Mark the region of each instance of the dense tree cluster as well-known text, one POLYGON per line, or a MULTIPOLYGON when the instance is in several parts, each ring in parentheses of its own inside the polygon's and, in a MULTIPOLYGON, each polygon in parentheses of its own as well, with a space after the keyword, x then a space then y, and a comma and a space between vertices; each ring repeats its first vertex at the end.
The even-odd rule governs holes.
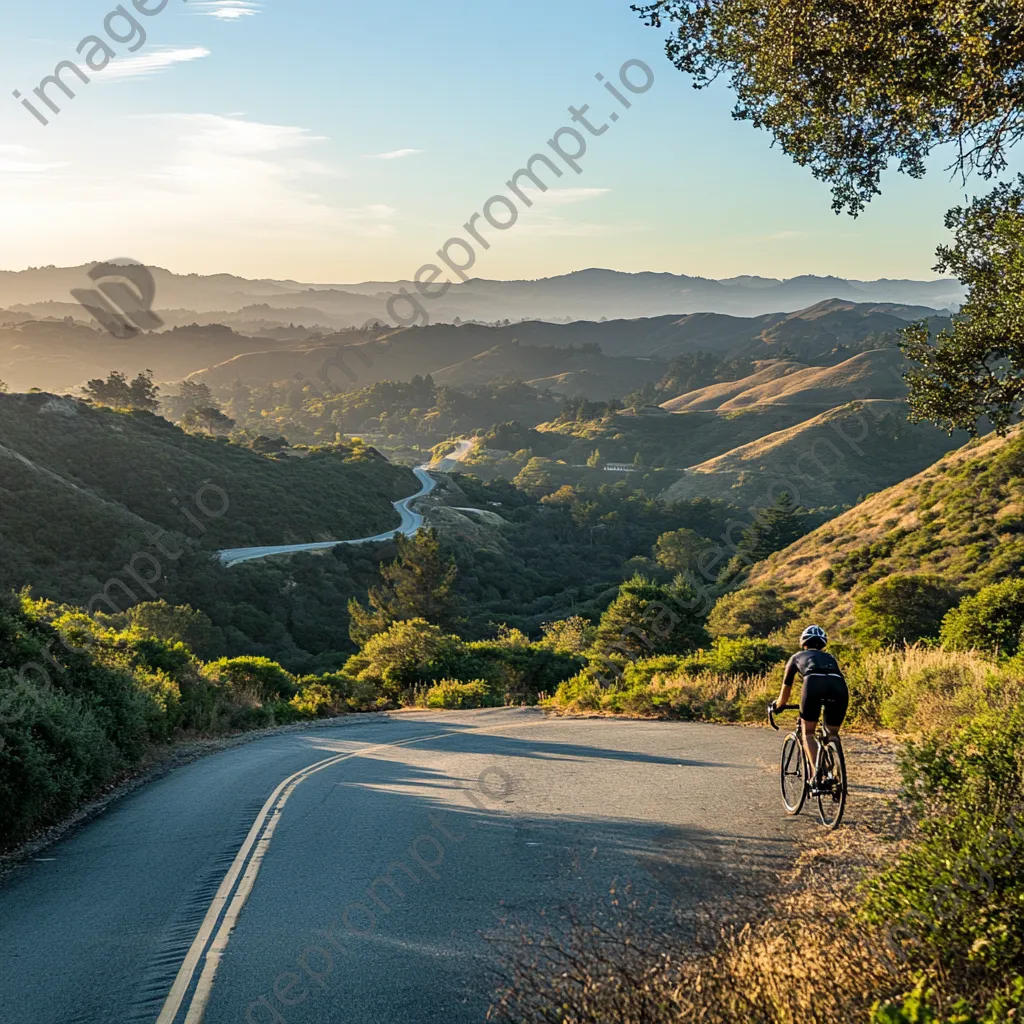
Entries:
POLYGON ((158 395, 159 389, 153 383, 151 370, 140 373, 130 382, 124 373, 114 370, 108 376, 106 380, 99 378, 88 381, 83 390, 85 397, 97 404, 119 409, 133 409, 149 411, 155 411, 159 405, 158 395))

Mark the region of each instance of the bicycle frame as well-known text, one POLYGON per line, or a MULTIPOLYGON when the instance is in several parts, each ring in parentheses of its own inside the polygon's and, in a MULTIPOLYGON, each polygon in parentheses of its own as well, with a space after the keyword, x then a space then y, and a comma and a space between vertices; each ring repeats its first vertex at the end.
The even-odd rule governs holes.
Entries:
MULTIPOLYGON (((819 722, 815 731, 818 749, 810 779, 805 773, 803 794, 798 803, 791 806, 786 798, 784 784, 784 801, 790 814, 799 813, 808 794, 814 795, 819 805, 819 815, 823 824, 831 829, 837 827, 842 820, 848 788, 844 754, 840 737, 829 733, 823 723, 819 722), (825 760, 833 750, 832 761, 839 780, 833 779, 833 784, 826 787, 825 770, 825 760), (834 821, 827 818, 825 808, 829 800, 838 805, 834 821), (834 787, 837 780, 839 788, 834 787)), ((803 762, 809 767, 803 729, 799 726, 800 718, 797 727, 787 738, 787 743, 791 740, 803 754, 803 762)), ((775 714, 782 711, 799 710, 797 705, 786 705, 779 707, 769 704, 768 713, 769 721, 774 731, 780 731, 775 719, 775 714)), ((785 775, 785 761, 783 769, 785 775)))

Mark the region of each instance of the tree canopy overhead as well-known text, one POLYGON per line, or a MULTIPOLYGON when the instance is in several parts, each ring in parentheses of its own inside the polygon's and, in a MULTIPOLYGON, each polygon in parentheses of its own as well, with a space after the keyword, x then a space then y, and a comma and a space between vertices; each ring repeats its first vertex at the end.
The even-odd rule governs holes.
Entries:
POLYGON ((668 56, 679 69, 692 75, 699 89, 726 75, 738 97, 733 116, 768 130, 788 155, 833 187, 834 209, 857 214, 878 191, 881 173, 892 163, 915 178, 924 175, 926 158, 935 147, 952 142, 958 147, 953 166, 965 174, 973 169, 987 177, 1004 169, 1006 151, 1024 135, 1024 0, 661 0, 632 6, 653 27, 675 24, 677 31, 667 44, 668 56))

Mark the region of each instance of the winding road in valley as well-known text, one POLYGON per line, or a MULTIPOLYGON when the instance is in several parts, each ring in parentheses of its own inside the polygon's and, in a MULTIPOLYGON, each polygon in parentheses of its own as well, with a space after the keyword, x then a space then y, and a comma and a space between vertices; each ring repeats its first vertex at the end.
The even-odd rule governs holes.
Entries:
POLYGON ((343 545, 354 545, 391 540, 399 535, 412 536, 423 527, 423 517, 410 508, 413 502, 431 493, 437 487, 437 482, 428 471, 449 472, 469 455, 477 439, 459 441, 457 449, 450 455, 442 459, 417 467, 413 470, 421 485, 420 490, 408 497, 392 503, 402 519, 400 525, 393 530, 372 536, 348 540, 226 549, 218 552, 219 559, 228 567, 277 555, 324 550, 343 545))
POLYGON ((702 900, 772 882, 796 854, 796 839, 816 829, 809 817, 786 819, 777 792, 778 737, 766 730, 679 723, 553 718, 534 708, 356 717, 274 733, 181 767, 122 798, 81 829, 14 870, 0 886, 0 970, 3 1024, 482 1024, 493 988, 498 951, 483 935, 509 936, 514 922, 557 929, 568 910, 587 920, 628 885, 659 924, 702 900))

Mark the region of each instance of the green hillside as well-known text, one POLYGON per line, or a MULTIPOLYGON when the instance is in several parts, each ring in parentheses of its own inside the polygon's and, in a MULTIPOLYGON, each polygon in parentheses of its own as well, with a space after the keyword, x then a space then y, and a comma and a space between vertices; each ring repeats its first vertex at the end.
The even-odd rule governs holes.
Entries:
POLYGON ((1018 430, 1005 439, 994 435, 972 441, 915 476, 876 495, 753 568, 748 583, 750 587, 771 587, 798 600, 813 618, 839 627, 851 625, 854 599, 870 584, 897 573, 924 573, 938 576, 970 593, 994 582, 1019 577, 1024 561, 1024 435, 1018 430))
POLYGON ((411 472, 391 465, 369 448, 338 446, 266 456, 229 442, 190 435, 150 413, 122 412, 43 394, 0 396, 0 541, 5 556, 0 564, 0 588, 34 585, 51 596, 73 599, 87 596, 137 552, 152 551, 162 529, 170 536, 162 542, 172 552, 185 540, 197 551, 261 544, 278 544, 370 535, 398 525, 392 501, 417 490, 411 472))
POLYGON ((906 422, 907 406, 901 401, 868 400, 829 410, 792 427, 765 436, 692 467, 664 493, 665 500, 681 500, 704 496, 722 498, 744 506, 764 505, 785 489, 799 502, 810 507, 848 505, 908 477, 967 440, 965 433, 952 437, 932 425, 913 425, 906 422))

